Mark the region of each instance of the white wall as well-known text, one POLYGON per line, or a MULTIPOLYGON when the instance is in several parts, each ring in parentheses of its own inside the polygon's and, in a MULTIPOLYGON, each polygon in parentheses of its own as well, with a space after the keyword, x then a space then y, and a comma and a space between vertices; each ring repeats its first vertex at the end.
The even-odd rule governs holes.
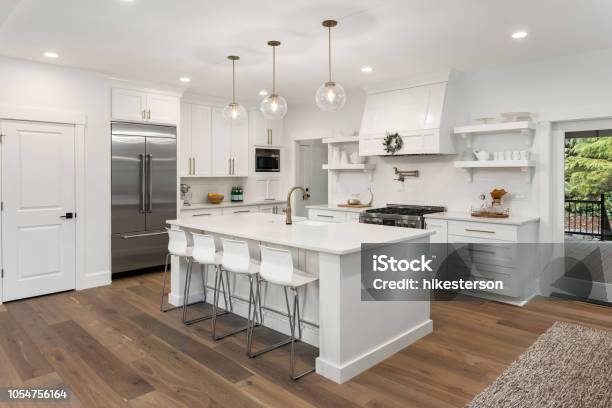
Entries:
POLYGON ((89 275, 107 275, 110 282, 110 91, 108 79, 101 74, 75 69, 8 58, 0 57, 0 104, 4 105, 79 112, 87 115, 87 124, 85 130, 86 202, 85 225, 86 223, 85 248, 86 270, 77 273, 89 275))
MULTIPOLYGON (((443 205, 453 210, 466 210, 479 203, 478 195, 496 188, 504 188, 513 194, 507 201, 515 214, 538 215, 547 207, 549 174, 550 133, 548 127, 541 125, 532 149, 533 157, 541 163, 532 184, 525 184, 523 174, 516 170, 475 170, 473 183, 468 183, 465 171, 451 166, 456 156, 417 156, 375 157, 368 159, 377 166, 371 183, 367 175, 356 173, 344 173, 340 176, 335 196, 329 200, 332 205, 342 202, 352 194, 362 192, 372 183, 375 206, 382 206, 388 203, 411 203, 443 205), (405 184, 394 181, 393 166, 406 170, 418 169, 422 174, 418 179, 407 178, 405 184)), ((607 112, 612 117, 612 103, 609 93, 609 86, 612 82, 612 49, 469 73, 466 77, 469 110, 473 115, 514 111, 528 111, 537 113, 538 120, 553 121, 564 119, 593 117, 593 112, 607 112)), ((350 130, 359 129, 364 100, 363 93, 353 91, 348 94, 349 101, 343 111, 333 114, 320 112, 313 102, 290 107, 286 120, 286 133, 294 138, 304 135, 330 135, 334 129, 350 130)), ((498 134, 498 136, 476 138, 477 147, 491 151, 525 149, 524 138, 498 134)), ((461 154, 466 148, 458 141, 457 152, 461 154)))

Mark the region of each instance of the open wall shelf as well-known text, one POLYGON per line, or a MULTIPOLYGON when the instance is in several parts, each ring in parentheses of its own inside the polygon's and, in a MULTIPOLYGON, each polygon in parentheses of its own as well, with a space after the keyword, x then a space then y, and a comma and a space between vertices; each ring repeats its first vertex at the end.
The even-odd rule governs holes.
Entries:
POLYGON ((473 136, 477 135, 512 134, 528 136, 526 145, 531 147, 536 128, 535 122, 529 121, 518 121, 516 122, 509 122, 493 123, 479 124, 455 127, 453 133, 460 136, 465 140, 468 147, 473 147, 473 136))
POLYGON ((481 161, 454 161, 454 167, 459 168, 464 168, 468 173, 468 178, 469 182, 473 182, 473 170, 479 168, 516 168, 521 170, 525 175, 525 179, 526 183, 531 183, 533 170, 537 163, 533 160, 485 160, 481 161))

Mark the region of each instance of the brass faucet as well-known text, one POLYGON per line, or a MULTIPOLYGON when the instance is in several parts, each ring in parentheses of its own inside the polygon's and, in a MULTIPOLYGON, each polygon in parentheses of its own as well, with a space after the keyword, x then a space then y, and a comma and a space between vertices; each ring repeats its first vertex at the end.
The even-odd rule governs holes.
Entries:
POLYGON ((306 191, 305 189, 299 186, 294 186, 296 187, 291 188, 287 196, 287 200, 286 221, 286 225, 291 225, 292 223, 292 217, 291 196, 293 192, 297 190, 301 190, 303 194, 303 200, 307 200, 310 196, 306 191))

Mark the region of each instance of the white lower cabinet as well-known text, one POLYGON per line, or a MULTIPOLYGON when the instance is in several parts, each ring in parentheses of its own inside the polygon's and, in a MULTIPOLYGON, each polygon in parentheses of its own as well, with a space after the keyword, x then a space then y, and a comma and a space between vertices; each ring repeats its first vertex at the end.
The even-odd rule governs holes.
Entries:
POLYGON ((503 288, 470 293, 480 293, 481 297, 508 303, 522 305, 536 292, 536 272, 538 267, 536 246, 531 244, 537 242, 538 223, 530 223, 519 225, 510 225, 491 222, 479 222, 433 219, 427 218, 426 229, 436 231, 429 241, 433 243, 448 243, 448 246, 438 245, 433 247, 434 255, 444 257, 446 269, 440 272, 451 278, 466 265, 470 266, 470 281, 498 281, 503 283, 503 288), (455 256, 447 258, 447 252, 454 252, 455 256))
POLYGON ((282 214, 286 213, 286 205, 284 204, 272 204, 268 205, 263 205, 259 206, 259 212, 261 213, 278 214, 282 214))

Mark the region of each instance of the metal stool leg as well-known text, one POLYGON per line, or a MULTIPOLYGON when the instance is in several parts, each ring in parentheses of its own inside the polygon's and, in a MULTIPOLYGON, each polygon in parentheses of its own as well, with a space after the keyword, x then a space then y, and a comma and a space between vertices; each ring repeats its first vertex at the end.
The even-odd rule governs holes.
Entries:
POLYGON ((165 261, 165 266, 163 276, 163 280, 160 305, 160 310, 161 312, 165 312, 177 309, 177 307, 173 307, 165 309, 164 308, 164 298, 166 295, 165 291, 166 285, 168 266, 171 260, 171 255, 169 252, 166 256, 165 261))
MULTIPOLYGON (((185 325, 189 325, 213 318, 213 314, 205 315, 188 320, 186 318, 186 309, 187 305, 185 302, 183 312, 183 322, 185 325)), ((188 300, 191 283, 192 271, 194 262, 191 262, 188 268, 187 279, 189 280, 186 282, 185 299, 188 300)), ((204 291, 204 295, 206 299, 206 286, 205 275, 201 270, 202 286, 204 291)), ((205 299, 203 302, 196 302, 199 303, 206 303, 205 299)), ((221 313, 226 314, 227 312, 221 313)))
POLYGON ((186 315, 189 297, 189 293, 191 281, 192 262, 190 261, 192 260, 188 260, 185 285, 184 289, 182 317, 182 322, 186 324, 186 315))
MULTIPOLYGON (((291 355, 290 360, 291 378, 296 381, 306 375, 315 371, 315 367, 310 368, 303 372, 295 375, 295 355, 294 344, 296 340, 295 337, 295 329, 296 323, 298 327, 299 337, 298 341, 301 341, 302 332, 301 329, 301 318, 299 312, 299 297, 297 288, 292 288, 294 296, 293 315, 290 319, 291 325, 290 323, 291 335, 291 355)), ((289 306, 288 309, 289 312, 289 306)))
MULTIPOLYGON (((217 341, 235 334, 242 332, 246 330, 247 332, 247 345, 248 343, 249 329, 250 325, 251 305, 253 302, 254 293, 253 292, 253 281, 252 276, 249 276, 250 284, 249 306, 248 317, 246 326, 242 327, 221 335, 217 335, 216 330, 216 324, 217 316, 216 311, 218 303, 218 296, 213 308, 213 332, 212 334, 213 340, 217 341)), ((225 272, 225 274, 227 285, 227 292, 224 286, 224 291, 226 311, 227 312, 228 305, 227 298, 229 298, 229 307, 231 312, 233 307, 232 304, 232 298, 231 293, 229 288, 230 286, 228 271, 221 271, 220 278, 221 285, 223 285, 223 272, 225 272)))

